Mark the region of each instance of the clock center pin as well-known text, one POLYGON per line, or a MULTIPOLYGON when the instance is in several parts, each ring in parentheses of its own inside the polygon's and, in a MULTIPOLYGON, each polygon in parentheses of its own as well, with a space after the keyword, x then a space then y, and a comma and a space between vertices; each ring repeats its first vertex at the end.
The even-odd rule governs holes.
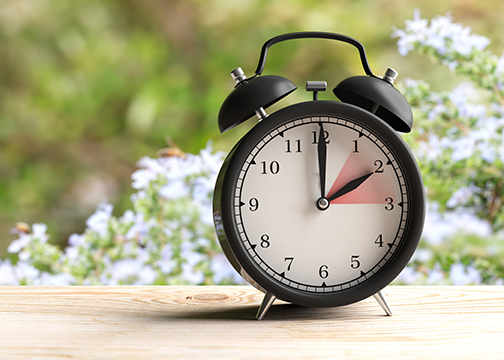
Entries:
POLYGON ((323 197, 322 197, 317 200, 316 205, 317 208, 322 211, 327 210, 329 207, 330 203, 327 198, 323 197))

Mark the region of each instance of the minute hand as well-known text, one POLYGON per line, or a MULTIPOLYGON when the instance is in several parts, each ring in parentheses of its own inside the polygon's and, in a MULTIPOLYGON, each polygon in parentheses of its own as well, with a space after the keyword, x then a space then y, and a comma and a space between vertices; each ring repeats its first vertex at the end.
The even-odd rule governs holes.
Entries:
POLYGON ((327 151, 327 144, 325 138, 325 133, 322 122, 319 123, 320 129, 317 148, 318 158, 319 172, 320 180, 321 194, 321 198, 325 198, 325 191, 326 173, 327 151))
POLYGON ((345 185, 339 190, 327 199, 330 202, 354 190, 357 188, 373 174, 373 172, 367 174, 355 179, 351 181, 345 185))

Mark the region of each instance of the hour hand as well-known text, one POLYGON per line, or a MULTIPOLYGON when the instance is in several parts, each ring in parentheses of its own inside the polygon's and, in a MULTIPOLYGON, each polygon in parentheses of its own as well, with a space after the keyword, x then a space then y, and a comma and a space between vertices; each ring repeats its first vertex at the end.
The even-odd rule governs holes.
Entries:
POLYGON ((330 202, 356 189, 357 188, 370 177, 373 173, 374 172, 371 172, 353 180, 349 182, 336 192, 327 199, 330 202))

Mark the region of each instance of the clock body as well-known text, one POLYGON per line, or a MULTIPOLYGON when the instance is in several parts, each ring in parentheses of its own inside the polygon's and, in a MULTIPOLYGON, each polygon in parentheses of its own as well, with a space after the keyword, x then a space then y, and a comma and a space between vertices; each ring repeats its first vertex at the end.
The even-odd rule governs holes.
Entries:
POLYGON ((285 301, 305 306, 340 306, 356 302, 375 294, 391 282, 407 264, 417 247, 423 227, 425 214, 425 194, 419 169, 411 151, 396 131, 372 113, 350 104, 333 101, 310 101, 289 106, 274 113, 256 125, 239 141, 226 158, 217 180, 214 195, 214 220, 219 241, 227 258, 244 279, 257 288, 285 301), (319 160, 319 141, 325 141, 325 175, 321 176, 319 160), (317 202, 324 197, 328 204, 322 208, 317 202))

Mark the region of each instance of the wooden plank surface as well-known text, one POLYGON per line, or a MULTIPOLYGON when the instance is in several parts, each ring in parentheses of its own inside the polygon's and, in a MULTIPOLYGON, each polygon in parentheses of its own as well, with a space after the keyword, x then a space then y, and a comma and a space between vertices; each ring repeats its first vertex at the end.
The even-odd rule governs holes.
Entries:
POLYGON ((341 308, 304 308, 277 301, 262 322, 253 319, 263 295, 253 288, 245 286, 178 287, 9 287, 0 287, 0 359, 155 359, 159 358, 222 359, 312 358, 321 359, 504 359, 504 287, 492 286, 459 287, 449 286, 389 286, 383 290, 394 313, 392 317, 386 316, 373 298, 341 308))

